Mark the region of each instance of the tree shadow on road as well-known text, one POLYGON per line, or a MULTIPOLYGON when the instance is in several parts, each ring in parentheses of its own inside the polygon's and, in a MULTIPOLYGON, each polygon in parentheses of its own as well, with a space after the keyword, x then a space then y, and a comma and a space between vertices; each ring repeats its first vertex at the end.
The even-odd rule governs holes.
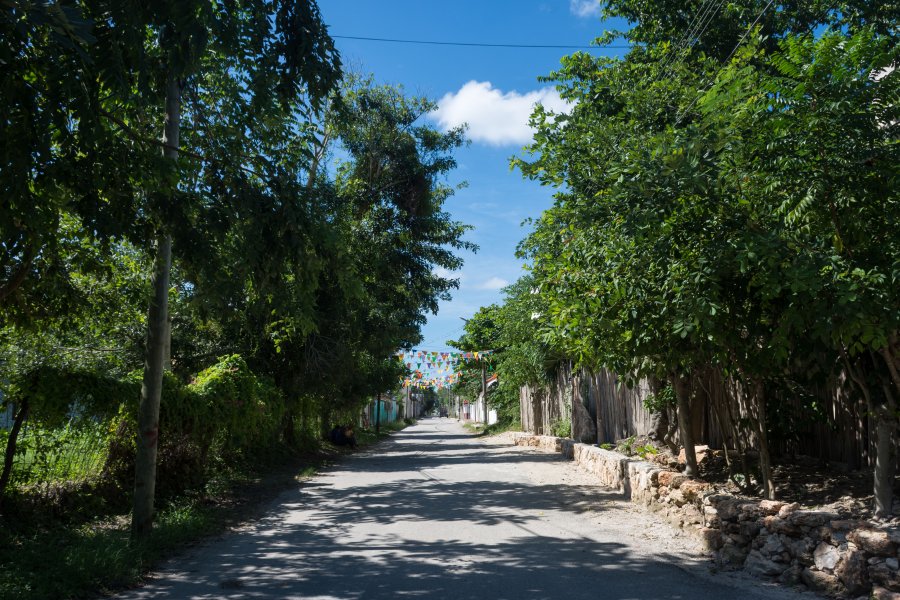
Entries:
POLYGON ((621 499, 621 495, 596 486, 571 484, 529 485, 501 474, 537 462, 559 460, 552 455, 509 447, 487 446, 469 437, 431 445, 431 438, 410 436, 376 452, 356 455, 283 500, 253 528, 227 537, 174 564, 176 573, 128 596, 137 599, 163 598, 326 599, 436 598, 509 600, 536 599, 693 599, 754 596, 688 574, 679 567, 684 557, 662 554, 648 556, 634 552, 627 544, 598 540, 560 524, 571 522, 573 527, 621 499), (581 520, 547 519, 547 514, 582 513, 581 520), (471 480, 459 480, 461 471, 478 466, 471 480), (494 468, 498 479, 486 481, 484 475, 494 468), (441 477, 445 469, 455 469, 454 479, 441 477))

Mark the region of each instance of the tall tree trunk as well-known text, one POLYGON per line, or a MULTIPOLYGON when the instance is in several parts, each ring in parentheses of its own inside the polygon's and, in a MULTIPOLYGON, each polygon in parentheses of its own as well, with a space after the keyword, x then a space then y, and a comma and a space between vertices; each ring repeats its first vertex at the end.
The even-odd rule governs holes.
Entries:
POLYGON ((759 446, 760 468, 763 490, 765 497, 770 500, 775 500, 775 488, 772 473, 771 459, 769 450, 767 432, 767 401, 764 383, 760 380, 754 381, 754 393, 757 403, 757 434, 760 442, 759 446))
MULTIPOLYGON (((860 357, 852 361, 845 351, 842 355, 846 372, 865 398, 868 415, 875 436, 874 485, 875 515, 879 517, 890 517, 893 509, 893 488, 896 466, 896 445, 894 439, 897 429, 897 406, 891 383, 882 377, 882 391, 884 396, 880 401, 875 396, 871 381, 871 370, 878 371, 878 361, 873 353, 870 357, 872 361, 868 366, 860 357)), ((882 353, 882 358, 891 358, 890 353, 882 353)))
POLYGON ((13 425, 9 433, 5 452, 3 469, 0 475, 0 505, 2 505, 2 500, 10 479, 19 435, 22 427, 27 417, 29 410, 29 404, 26 398, 21 402, 17 413, 14 418, 13 425))
MULTIPOLYGON (((152 284, 153 294, 148 313, 148 331, 140 406, 138 419, 134 501, 131 529, 132 539, 141 540, 148 536, 152 528, 154 513, 156 462, 159 434, 159 412, 165 363, 164 359, 168 324, 168 297, 171 262, 172 240, 167 232, 161 231, 158 236, 156 261, 152 284)), ((165 123, 163 137, 163 155, 170 160, 177 160, 180 132, 181 86, 171 71, 167 78, 165 123)))
POLYGON ((874 478, 875 515, 879 517, 891 518, 893 506, 893 490, 896 471, 897 451, 898 407, 897 396, 900 389, 900 373, 898 373, 897 362, 889 344, 878 353, 870 353, 874 371, 880 381, 883 396, 881 404, 871 410, 876 420, 876 454, 874 478), (879 368, 880 358, 886 364, 888 373, 879 368))
POLYGON ((876 451, 874 477, 875 517, 891 518, 893 506, 893 488, 897 458, 895 438, 897 428, 896 417, 881 407, 875 409, 876 421, 876 451))
POLYGON ((694 442, 690 407, 691 403, 691 386, 689 376, 682 376, 678 374, 673 374, 672 379, 677 401, 677 414, 679 434, 685 453, 685 469, 684 474, 689 477, 697 477, 699 473, 696 457, 694 442))

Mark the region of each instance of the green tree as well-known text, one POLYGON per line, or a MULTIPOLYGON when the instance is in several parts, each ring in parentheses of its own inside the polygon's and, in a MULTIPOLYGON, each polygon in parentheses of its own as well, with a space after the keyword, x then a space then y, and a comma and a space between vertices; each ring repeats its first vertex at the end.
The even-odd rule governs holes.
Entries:
MULTIPOLYGON (((761 20, 764 2, 727 5, 695 42, 672 43, 698 13, 666 2, 604 2, 608 15, 631 18, 636 26, 623 35, 637 44, 623 60, 595 59, 583 53, 564 58, 562 70, 552 75, 563 97, 575 106, 569 115, 551 115, 539 108, 532 118, 537 130, 531 161, 516 160, 525 175, 564 189, 522 246, 522 255, 532 260, 536 285, 545 303, 545 338, 582 364, 608 367, 631 376, 669 376, 678 392, 681 437, 688 450, 688 473, 693 472, 687 397, 689 375, 712 364, 739 379, 754 406, 754 435, 760 448, 764 493, 774 495, 767 441, 769 388, 783 386, 792 372, 814 361, 827 367, 829 358, 815 348, 828 336, 842 335, 843 341, 830 347, 849 364, 865 353, 869 364, 881 361, 882 389, 889 389, 896 300, 889 291, 893 265, 868 258, 894 243, 893 185, 896 95, 886 65, 893 63, 895 7, 850 2, 831 7, 799 2, 761 20), (842 306, 858 302, 865 306, 862 319, 850 318, 842 306), (807 33, 823 25, 831 28, 820 40, 807 33), (837 314, 820 304, 842 307, 837 314)), ((873 403, 889 415, 890 399, 873 403)))
POLYGON ((778 51, 767 56, 767 69, 748 69, 738 62, 728 69, 701 103, 709 129, 730 142, 724 176, 741 192, 752 226, 740 239, 744 269, 752 273, 748 288, 757 299, 760 320, 768 325, 761 348, 782 359, 812 353, 811 346, 825 347, 865 398, 870 414, 875 417, 877 450, 875 486, 876 513, 890 515, 898 421, 897 338, 900 303, 896 289, 899 214, 897 210, 898 141, 898 78, 892 68, 898 61, 896 39, 876 34, 873 28, 851 34, 832 30, 820 36, 789 36, 780 42, 778 51))

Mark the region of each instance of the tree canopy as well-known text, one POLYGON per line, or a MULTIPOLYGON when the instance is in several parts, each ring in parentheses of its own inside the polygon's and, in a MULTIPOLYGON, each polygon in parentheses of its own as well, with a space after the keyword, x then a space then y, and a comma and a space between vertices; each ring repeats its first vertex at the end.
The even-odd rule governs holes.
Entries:
MULTIPOLYGON (((526 156, 513 160, 524 175, 558 189, 554 206, 543 214, 521 246, 545 308, 539 324, 550 345, 588 368, 609 368, 627 378, 667 378, 686 394, 685 379, 712 364, 739 382, 754 401, 755 436, 766 453, 767 408, 779 391, 844 371, 879 418, 881 465, 893 463, 897 418, 900 299, 898 289, 898 97, 896 7, 889 4, 800 2, 771 9, 765 2, 735 2, 709 13, 698 3, 604 1, 605 14, 630 19, 634 27, 618 34, 635 44, 623 59, 596 58, 581 52, 564 58, 561 69, 547 77, 573 107, 568 114, 550 114, 538 107, 531 120, 538 130, 526 156)), ((880 471, 875 490, 879 511, 890 511, 891 473, 880 471)))

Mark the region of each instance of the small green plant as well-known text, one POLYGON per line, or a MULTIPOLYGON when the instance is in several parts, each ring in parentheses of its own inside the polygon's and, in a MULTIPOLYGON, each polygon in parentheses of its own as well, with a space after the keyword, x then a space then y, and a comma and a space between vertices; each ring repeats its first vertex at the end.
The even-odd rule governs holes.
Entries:
POLYGON ((657 393, 652 393, 644 397, 642 403, 645 409, 654 414, 662 412, 670 408, 675 407, 676 401, 673 386, 667 386, 657 393))
POLYGON ((635 453, 642 458, 647 458, 648 456, 652 456, 658 454, 658 449, 654 446, 649 443, 642 446, 638 446, 634 448, 635 453))
POLYGON ((636 438, 635 436, 631 436, 626 439, 621 441, 616 448, 617 451, 628 456, 632 456, 634 453, 634 445, 636 438))
POLYGON ((616 447, 611 443, 603 443, 599 444, 600 449, 608 450, 612 450, 616 447))
POLYGON ((567 418, 557 420, 551 423, 550 428, 551 434, 556 437, 567 438, 571 436, 571 420, 567 418))

